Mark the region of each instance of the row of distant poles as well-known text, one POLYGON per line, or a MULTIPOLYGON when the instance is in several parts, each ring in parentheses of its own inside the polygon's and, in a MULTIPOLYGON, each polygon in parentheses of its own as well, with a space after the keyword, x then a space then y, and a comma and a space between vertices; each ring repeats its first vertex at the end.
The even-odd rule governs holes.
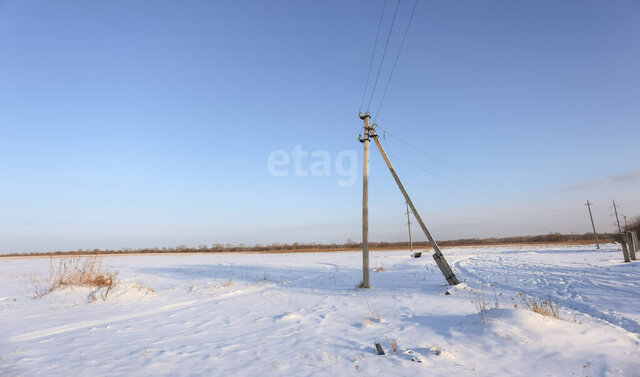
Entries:
MULTIPOLYGON (((629 262, 632 260, 636 260, 636 254, 640 246, 638 243, 638 236, 636 231, 628 231, 627 218, 624 214, 623 216, 624 222, 624 230, 622 228, 618 214, 618 209, 614 199, 612 200, 615 217, 619 235, 618 239, 621 244, 623 253, 624 261, 629 262)), ((591 222, 597 249, 600 249, 598 238, 592 214, 591 207, 594 204, 587 200, 585 206, 587 206, 591 222)))
MULTIPOLYGON (((596 249, 600 249, 599 243, 598 236, 592 214, 591 206, 594 204, 587 200, 584 206, 587 206, 589 215, 596 244, 596 249)), ((619 233, 623 233, 623 232, 618 214, 617 204, 616 206, 615 200, 612 200, 613 204, 614 214, 616 219, 616 223, 619 233)), ((628 227, 627 222, 627 217, 623 215, 624 223, 624 227, 625 231, 628 227)))

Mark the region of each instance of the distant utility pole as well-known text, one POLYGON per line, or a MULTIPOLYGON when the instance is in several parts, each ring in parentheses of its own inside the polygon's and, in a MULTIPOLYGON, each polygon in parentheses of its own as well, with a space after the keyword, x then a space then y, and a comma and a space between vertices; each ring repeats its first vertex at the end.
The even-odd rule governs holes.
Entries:
POLYGON ((611 200, 613 201, 613 206, 616 219, 618 228, 619 233, 620 232, 622 232, 617 211, 617 209, 616 205, 615 200, 611 200))
POLYGON ((597 249, 600 249, 598 238, 594 223, 591 210, 591 204, 588 199, 585 205, 589 208, 588 209, 590 218, 594 235, 596 243, 597 249))
POLYGON ((406 203, 406 207, 407 213, 406 211, 407 217, 407 222, 409 234, 410 251, 413 252, 412 243, 411 228, 410 213, 411 213, 410 211, 408 202, 406 203))
POLYGON ((627 217, 628 216, 624 215, 623 214, 624 222, 625 225, 624 226, 626 231, 628 228, 627 221, 627 217))
POLYGON ((360 119, 364 120, 364 137, 359 137, 359 141, 363 143, 364 148, 363 188, 363 208, 362 231, 363 270, 362 288, 370 288, 369 254, 368 231, 368 190, 369 168, 369 137, 371 128, 369 124, 370 116, 367 111, 364 115, 359 114, 360 119))

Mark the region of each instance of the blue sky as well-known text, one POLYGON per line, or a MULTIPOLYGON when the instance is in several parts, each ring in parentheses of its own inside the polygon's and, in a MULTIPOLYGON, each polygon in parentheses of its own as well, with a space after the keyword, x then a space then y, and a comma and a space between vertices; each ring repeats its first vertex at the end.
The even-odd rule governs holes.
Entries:
MULTIPOLYGON (((218 243, 337 242, 360 239, 362 146, 356 139, 362 123, 357 117, 383 1, 168 2, 0 1, 0 252, 193 245, 218 243), (331 161, 329 175, 301 177, 292 164, 284 177, 270 175, 267 162, 274 150, 290 154, 297 146, 310 155, 300 160, 306 172, 314 161, 312 152, 326 152, 331 161), (357 182, 343 187, 334 163, 344 151, 357 153, 357 182)), ((437 239, 587 231, 590 227, 584 201, 593 200, 597 228, 612 232, 611 199, 615 199, 629 218, 639 214, 640 155, 637 145, 640 134, 640 3, 636 1, 422 1, 418 5, 387 96, 375 121, 390 134, 382 140, 408 190, 437 239)), ((371 150, 371 236, 373 240, 406 240, 403 200, 376 149, 371 150)), ((375 111, 414 1, 402 0, 371 110, 375 111)), ((388 0, 380 41, 385 40, 395 1, 388 0)))

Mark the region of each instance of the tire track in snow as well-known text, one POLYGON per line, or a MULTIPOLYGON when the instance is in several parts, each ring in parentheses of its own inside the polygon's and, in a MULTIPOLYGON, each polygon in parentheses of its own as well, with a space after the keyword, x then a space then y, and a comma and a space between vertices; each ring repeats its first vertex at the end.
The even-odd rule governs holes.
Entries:
MULTIPOLYGON (((548 293, 543 296, 549 297, 566 308, 579 312, 587 316, 595 318, 603 321, 614 327, 619 327, 634 335, 637 340, 640 336, 640 323, 632 319, 614 314, 606 313, 590 305, 563 298, 555 294, 548 293)), ((575 282, 567 282, 563 284, 556 285, 550 284, 548 278, 543 278, 549 275, 549 272, 529 263, 522 265, 529 273, 529 278, 532 278, 531 272, 534 272, 537 276, 538 283, 532 284, 536 288, 546 288, 546 291, 558 291, 559 285, 566 295, 576 299, 582 293, 570 291, 575 286, 575 282)), ((466 276, 480 282, 488 280, 464 266, 464 262, 472 262, 479 259, 477 256, 470 256, 454 262, 454 266, 466 276)), ((532 297, 540 297, 540 294, 532 289, 528 289, 521 286, 517 287, 496 281, 492 281, 496 288, 520 292, 532 297)), ((496 263, 490 263, 485 256, 476 266, 481 268, 486 264, 496 265, 496 263)), ((566 276, 577 277, 568 273, 560 274, 552 274, 553 275, 563 281, 566 281, 566 276)), ((592 281, 592 285, 600 285, 592 281)), ((552 266, 557 269, 559 266, 552 266)), ((498 258, 501 262, 503 258, 498 258)))
POLYGON ((190 307, 197 303, 204 304, 233 296, 251 293, 264 289, 264 286, 255 288, 255 287, 247 289, 225 293, 206 300, 192 300, 175 303, 133 314, 128 314, 90 321, 85 321, 68 324, 30 332, 9 338, 8 341, 13 342, 18 342, 39 339, 91 327, 112 324, 118 322, 162 313, 190 307))

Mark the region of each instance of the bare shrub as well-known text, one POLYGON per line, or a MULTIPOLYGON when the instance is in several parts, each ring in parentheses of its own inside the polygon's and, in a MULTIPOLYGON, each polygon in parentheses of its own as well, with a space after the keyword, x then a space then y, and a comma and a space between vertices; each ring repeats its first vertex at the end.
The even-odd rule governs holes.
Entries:
POLYGON ((637 216, 631 220, 625 229, 628 231, 635 231, 639 233, 640 233, 640 216, 637 216))
POLYGON ((43 291, 38 291, 38 296, 44 295, 62 287, 69 286, 78 286, 102 288, 107 288, 104 298, 106 298, 109 292, 118 282, 117 276, 119 272, 105 269, 102 267, 101 260, 94 256, 93 257, 61 258, 55 264, 53 258, 50 259, 50 273, 49 282, 43 291))
POLYGON ((387 270, 385 268, 382 264, 378 266, 373 269, 374 272, 383 272, 387 270))

